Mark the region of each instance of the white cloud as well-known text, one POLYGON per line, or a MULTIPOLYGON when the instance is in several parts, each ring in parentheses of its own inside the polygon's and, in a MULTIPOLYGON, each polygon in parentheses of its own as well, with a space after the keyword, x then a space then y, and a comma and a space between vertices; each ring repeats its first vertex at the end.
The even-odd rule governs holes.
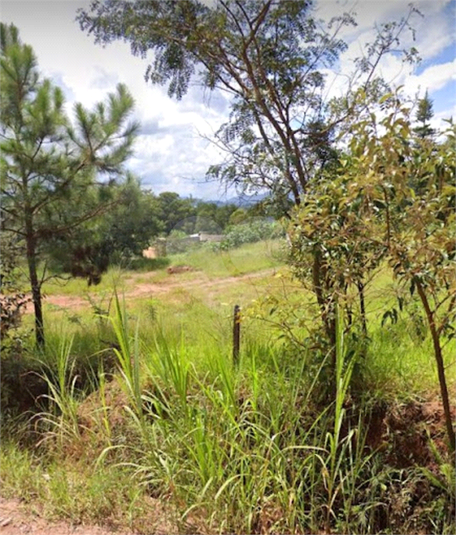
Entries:
POLYGON ((431 93, 439 90, 446 86, 450 81, 456 81, 456 59, 451 62, 430 66, 419 75, 413 75, 406 80, 406 86, 409 92, 416 92, 421 89, 423 93, 426 89, 431 93))
MULTIPOLYGON (((144 124, 143 135, 139 136, 136 146, 136 154, 129 164, 157 192, 174 189, 181 193, 202 196, 220 195, 224 190, 213 184, 208 186, 200 184, 209 165, 221 159, 218 150, 200 135, 211 136, 227 118, 230 102, 223 93, 202 92, 200 88, 193 86, 181 101, 170 100, 165 88, 152 86, 144 82, 145 60, 132 56, 128 44, 117 42, 104 48, 93 43, 93 38, 85 35, 74 21, 77 7, 88 7, 88 0, 72 1, 54 0, 2 0, 2 21, 15 23, 19 28, 23 41, 31 44, 38 56, 39 64, 45 75, 51 76, 64 87, 70 106, 78 100, 88 107, 105 98, 108 91, 114 91, 116 82, 123 82, 131 89, 136 101, 136 116, 144 124), (192 183, 189 177, 199 179, 192 183)), ((413 22, 416 29, 417 42, 413 44, 412 35, 406 32, 404 46, 416 45, 423 59, 422 67, 414 70, 404 66, 398 57, 390 56, 381 64, 382 72, 387 80, 403 84, 406 92, 412 96, 421 88, 423 92, 428 89, 431 95, 455 79, 456 65, 454 56, 437 62, 438 55, 452 44, 456 39, 454 10, 456 4, 454 0, 421 0, 415 3, 425 17, 415 16, 413 22)), ((351 46, 341 58, 340 66, 343 72, 353 68, 353 59, 360 55, 363 46, 375 37, 374 25, 393 20, 398 20, 407 14, 409 0, 319 0, 317 4, 317 16, 327 18, 351 10, 357 12, 358 27, 345 29, 342 35, 351 46)), ((333 85, 331 92, 343 91, 344 78, 337 78, 333 85)), ((449 115, 446 111, 438 112, 436 120, 449 115)))
MULTIPOLYGON (((367 43, 372 42, 375 37, 375 27, 388 22, 398 22, 410 13, 409 0, 389 0, 384 1, 374 0, 318 0, 317 5, 317 15, 327 20, 334 16, 347 12, 354 13, 357 24, 356 28, 348 27, 341 33, 341 37, 349 43, 349 49, 344 55, 348 60, 358 56, 367 43)), ((404 29, 401 35, 401 48, 417 47, 423 60, 433 59, 450 45, 456 43, 455 25, 456 21, 456 3, 452 0, 419 0, 413 3, 420 13, 413 13, 408 21, 414 33, 409 29, 404 29)))
MULTIPOLYGON (((455 58, 456 46, 456 2, 452 0, 422 0, 414 3, 422 15, 414 13, 409 21, 416 33, 406 30, 402 34, 398 53, 385 56, 379 65, 377 73, 382 75, 386 81, 395 86, 403 85, 403 93, 411 99, 418 95, 422 96, 427 89, 431 98, 442 96, 436 93, 456 80, 456 62, 455 58), (400 51, 416 46, 422 61, 419 65, 404 64, 400 51)), ((408 0, 393 0, 380 2, 376 0, 342 1, 320 0, 318 14, 326 18, 350 10, 357 12, 358 27, 351 31, 345 30, 344 37, 348 44, 348 49, 341 55, 338 70, 345 75, 334 76, 334 73, 328 72, 329 95, 341 95, 347 90, 347 74, 353 72, 355 66, 354 59, 363 55, 367 43, 372 43, 376 35, 376 26, 389 21, 398 21, 409 12, 408 0)), ((454 112, 449 101, 445 110, 436 115, 435 122, 441 125, 441 118, 450 116, 454 112)), ((435 102, 437 108, 445 107, 445 102, 435 102)))
POLYGON ((227 100, 222 94, 203 94, 199 88, 191 87, 188 95, 178 102, 167 97, 165 88, 152 86, 144 81, 145 61, 132 55, 128 45, 119 41, 104 48, 93 43, 93 38, 85 35, 74 21, 77 7, 88 6, 88 1, 77 2, 21 1, 16 0, 2 2, 3 20, 15 23, 19 28, 23 41, 32 44, 44 75, 49 76, 63 85, 68 99, 67 108, 70 113, 75 102, 82 102, 87 108, 106 98, 107 93, 113 91, 118 82, 125 83, 133 94, 136 102, 136 118, 147 126, 156 125, 153 135, 140 135, 135 145, 136 155, 128 164, 144 181, 159 191, 176 189, 182 193, 205 195, 205 189, 199 184, 193 185, 182 177, 203 178, 208 167, 216 156, 213 149, 199 134, 211 135, 226 118, 227 100))

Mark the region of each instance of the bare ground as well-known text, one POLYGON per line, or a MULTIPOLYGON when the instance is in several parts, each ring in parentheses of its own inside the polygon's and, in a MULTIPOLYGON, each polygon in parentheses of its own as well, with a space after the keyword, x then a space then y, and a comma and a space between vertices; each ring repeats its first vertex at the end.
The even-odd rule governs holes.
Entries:
POLYGON ((111 517, 103 519, 103 526, 79 522, 78 523, 62 520, 53 520, 46 517, 43 512, 43 508, 37 503, 26 503, 18 499, 8 499, 0 497, 0 535, 140 535, 145 534, 166 535, 180 532, 174 519, 174 515, 162 501, 149 497, 144 497, 141 509, 142 513, 141 518, 135 519, 133 528, 120 527, 122 523, 125 527, 125 519, 121 520, 111 517))
POLYGON ((35 511, 28 507, 22 504, 20 500, 14 499, 5 499, 0 497, 0 534, 3 535, 105 535, 131 535, 133 532, 123 531, 110 531, 98 526, 79 525, 77 526, 64 522, 52 523, 40 516, 39 512, 35 511))
MULTIPOLYGON (((152 297, 169 293, 176 290, 183 289, 188 291, 194 288, 200 290, 202 289, 207 290, 224 286, 241 281, 246 282, 268 276, 275 273, 276 269, 267 269, 259 272, 221 278, 210 278, 202 272, 192 279, 181 278, 181 275, 174 275, 165 279, 161 282, 138 282, 134 276, 126 281, 124 294, 126 300, 142 297, 152 297)), ((80 296, 62 295, 53 295, 45 297, 45 302, 52 305, 65 308, 78 309, 83 308, 88 306, 88 299, 80 296)), ((31 311, 32 309, 30 304, 27 311, 31 311)))

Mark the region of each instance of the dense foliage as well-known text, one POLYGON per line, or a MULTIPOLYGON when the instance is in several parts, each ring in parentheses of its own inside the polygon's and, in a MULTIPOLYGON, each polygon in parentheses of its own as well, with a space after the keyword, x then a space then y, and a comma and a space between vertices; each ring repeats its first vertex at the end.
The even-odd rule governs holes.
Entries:
MULTIPOLYGON (((35 311, 38 350, 15 351, 2 371, 2 405, 9 409, 2 479, 13 494, 39 500, 80 521, 117 515, 132 526, 146 503, 170 508, 174 532, 325 533, 454 533, 454 456, 455 438, 449 389, 455 373, 447 343, 454 338, 456 234, 456 128, 450 120, 446 129, 431 128, 432 102, 427 94, 417 102, 416 114, 375 72, 383 55, 394 51, 409 18, 383 26, 351 74, 344 98, 325 101, 326 73, 346 47, 338 34, 354 21, 348 14, 325 26, 314 19, 311 1, 94 0, 89 11, 79 10, 80 26, 102 42, 127 39, 135 54, 156 54, 146 74, 155 83, 168 84, 169 95, 182 98, 194 77, 211 90, 222 88, 232 94, 230 120, 218 131, 218 142, 229 152, 227 161, 208 170, 212 176, 250 189, 268 188, 270 198, 249 209, 183 198, 172 192, 156 194, 142 189, 139 180, 123 171, 138 127, 129 121, 134 100, 122 84, 92 111, 76 104, 74 122, 65 115, 62 92, 40 76, 32 49, 21 42, 16 27, 1 25, 1 136, 2 239, 1 290, 2 332, 10 338, 25 304, 16 279, 21 260, 26 260, 35 311), (41 300, 47 271, 69 273, 101 286, 86 291, 91 308, 50 310, 52 342, 45 347, 41 300), (136 259, 157 236, 168 239, 168 252, 178 253, 178 269, 125 277, 125 302, 117 294, 120 276, 108 283, 100 277, 110 264, 136 259), (260 240, 281 238, 286 220, 290 265, 270 275, 277 265, 260 240), (232 358, 232 301, 243 306, 234 323, 242 332, 240 355, 232 358), (186 252, 186 244, 197 242, 197 233, 224 234, 223 241, 186 252), (439 382, 441 403, 424 401, 439 382), (280 224, 266 216, 287 214, 280 224)), ((159 532, 145 521, 136 531, 159 532)))
POLYGON ((297 210, 291 226, 290 235, 292 243, 291 261, 297 275, 314 292, 320 311, 320 317, 330 348, 335 348, 336 312, 338 306, 344 306, 350 319, 349 331, 356 328, 367 337, 365 286, 382 260, 388 261, 396 278, 418 294, 432 339, 447 422, 448 438, 454 451, 455 442, 442 354, 442 338, 455 332, 450 320, 456 299, 454 276, 456 244, 454 204, 455 200, 455 130, 451 121, 447 131, 442 133, 439 141, 423 139, 421 130, 414 138, 410 118, 410 109, 401 105, 397 95, 383 117, 378 120, 375 115, 357 125, 348 153, 342 157, 339 170, 314 186, 305 203, 297 210), (354 297, 358 294, 358 306, 353 309, 354 297), (373 135, 380 130, 382 135, 373 135))
POLYGON ((283 237, 284 233, 282 225, 267 219, 255 218, 244 222, 240 224, 229 227, 224 237, 218 246, 219 250, 227 250, 248 243, 254 243, 263 240, 268 240, 276 238, 283 237))

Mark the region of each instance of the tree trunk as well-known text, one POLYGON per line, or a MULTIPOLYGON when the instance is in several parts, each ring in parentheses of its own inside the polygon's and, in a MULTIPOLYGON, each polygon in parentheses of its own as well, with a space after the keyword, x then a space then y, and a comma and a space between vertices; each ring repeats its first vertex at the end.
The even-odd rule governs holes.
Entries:
POLYGON ((451 450, 454 453, 456 449, 456 439, 451 416, 444 364, 439 334, 436 327, 434 315, 430 307, 426 294, 422 285, 419 280, 415 280, 416 287, 424 308, 429 326, 432 338, 434 350, 434 354, 437 366, 440 388, 447 432, 448 437, 451 450))
POLYGON ((321 254, 319 248, 313 251, 313 268, 312 272, 313 284, 313 290, 316 296, 320 311, 321 319, 328 337, 331 343, 333 338, 331 335, 332 331, 329 319, 329 303, 327 298, 323 291, 324 277, 321 259, 321 254))
POLYGON ((41 285, 38 278, 37 269, 36 246, 35 240, 32 233, 27 233, 26 240, 26 251, 32 294, 32 299, 34 307, 35 321, 35 329, 36 343, 37 347, 43 348, 45 344, 44 324, 42 306, 41 285))
POLYGON ((362 326, 362 331, 364 336, 367 337, 367 322, 366 317, 365 302, 364 287, 364 283, 358 280, 357 285, 357 286, 359 294, 360 306, 360 310, 362 326))
POLYGON ((335 379, 336 375, 336 305, 334 301, 328 297, 327 288, 328 284, 321 261, 321 254, 318 249, 314 251, 313 272, 313 288, 320 310, 321 318, 330 347, 330 359, 331 373, 333 377, 330 393, 335 396, 336 388, 336 383, 335 379))

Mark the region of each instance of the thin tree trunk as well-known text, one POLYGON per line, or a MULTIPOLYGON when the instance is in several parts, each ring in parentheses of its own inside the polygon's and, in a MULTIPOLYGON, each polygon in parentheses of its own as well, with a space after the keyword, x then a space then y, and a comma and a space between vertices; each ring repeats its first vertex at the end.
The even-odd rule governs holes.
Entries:
POLYGON ((313 267, 312 272, 313 284, 313 288, 320 310, 321 318, 327 335, 331 343, 334 338, 335 341, 335 333, 332 337, 332 330, 330 322, 329 303, 323 291, 324 278, 322 265, 321 262, 321 254, 318 249, 313 252, 313 267))
POLYGON ((367 338, 367 325, 366 314, 365 303, 364 286, 363 282, 359 281, 358 281, 357 285, 359 294, 361 319, 363 335, 367 338))
POLYGON ((26 238, 26 251, 32 294, 32 299, 34 307, 35 321, 35 326, 36 346, 43 348, 45 344, 44 324, 42 306, 41 285, 38 278, 37 267, 36 246, 33 234, 29 233, 26 238))
POLYGON ((323 285, 326 284, 324 271, 321 263, 321 254, 319 250, 314 251, 313 270, 313 289, 316 295, 320 311, 322 321, 330 347, 330 358, 331 372, 333 379, 330 391, 331 395, 335 396, 336 388, 336 327, 335 306, 335 302, 327 298, 323 290, 323 285))
POLYGON ((433 342, 434 352, 438 373, 441 394, 447 432, 448 437, 451 450, 454 453, 456 449, 456 439, 451 416, 448 391, 443 358, 439 335, 436 327, 434 315, 430 307, 426 294, 422 285, 419 280, 415 280, 416 287, 424 308, 429 326, 433 342))

